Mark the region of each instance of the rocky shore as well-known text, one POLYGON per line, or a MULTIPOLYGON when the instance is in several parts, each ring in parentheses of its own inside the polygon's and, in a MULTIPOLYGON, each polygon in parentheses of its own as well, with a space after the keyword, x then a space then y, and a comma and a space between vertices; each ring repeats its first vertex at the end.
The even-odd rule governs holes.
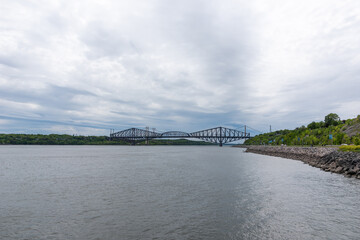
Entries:
POLYGON ((360 153, 350 152, 340 152, 337 148, 325 147, 299 147, 277 146, 246 146, 247 150, 245 151, 248 152, 266 155, 281 157, 303 161, 303 162, 315 167, 321 168, 322 170, 345 175, 345 176, 360 179, 360 153))

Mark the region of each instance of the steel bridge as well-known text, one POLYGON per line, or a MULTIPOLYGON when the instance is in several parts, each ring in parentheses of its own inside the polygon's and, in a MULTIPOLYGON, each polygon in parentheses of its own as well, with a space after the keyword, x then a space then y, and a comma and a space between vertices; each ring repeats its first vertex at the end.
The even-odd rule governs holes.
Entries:
POLYGON ((137 142, 144 141, 148 142, 150 139, 161 138, 169 139, 170 138, 193 138, 200 139, 204 141, 218 144, 221 146, 226 143, 232 142, 244 139, 250 139, 250 133, 246 133, 246 126, 244 132, 237 130, 224 127, 218 127, 190 133, 179 131, 170 131, 162 133, 154 131, 140 129, 138 128, 132 128, 117 132, 110 132, 110 139, 113 140, 119 139, 127 141, 135 145, 137 142))

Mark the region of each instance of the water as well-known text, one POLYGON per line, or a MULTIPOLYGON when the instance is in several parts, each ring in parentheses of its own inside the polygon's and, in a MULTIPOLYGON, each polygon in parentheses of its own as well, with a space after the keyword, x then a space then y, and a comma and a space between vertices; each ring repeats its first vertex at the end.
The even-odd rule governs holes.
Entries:
POLYGON ((239 148, 203 146, 26 146, 0 146, 0 239, 202 239, 360 239, 360 214, 359 210, 360 188, 360 181, 325 172, 297 161, 248 153, 239 148))

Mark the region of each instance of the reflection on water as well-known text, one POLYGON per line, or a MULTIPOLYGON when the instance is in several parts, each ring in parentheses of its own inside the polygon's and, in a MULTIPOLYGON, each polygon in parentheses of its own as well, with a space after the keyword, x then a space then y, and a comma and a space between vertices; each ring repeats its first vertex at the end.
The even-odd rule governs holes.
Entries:
POLYGON ((202 146, 12 146, 0 146, 0 239, 215 239, 359 239, 360 214, 358 208, 360 193, 360 181, 329 173, 313 168, 298 161, 247 153, 238 148, 202 146))

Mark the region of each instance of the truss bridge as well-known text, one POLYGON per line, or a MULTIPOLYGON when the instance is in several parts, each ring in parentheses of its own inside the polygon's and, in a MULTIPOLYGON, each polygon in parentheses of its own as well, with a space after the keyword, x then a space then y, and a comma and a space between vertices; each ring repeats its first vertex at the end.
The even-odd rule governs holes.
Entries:
POLYGON ((219 144, 221 146, 227 143, 250 138, 250 133, 246 133, 246 126, 245 131, 241 131, 224 127, 218 127, 190 133, 185 132, 181 131, 170 131, 161 133, 154 130, 153 131, 136 128, 132 128, 124 130, 117 132, 110 132, 110 139, 113 140, 119 139, 127 141, 135 145, 136 142, 145 141, 147 142, 151 139, 155 139, 162 138, 166 139, 175 138, 193 138, 202 140, 208 142, 219 144))

